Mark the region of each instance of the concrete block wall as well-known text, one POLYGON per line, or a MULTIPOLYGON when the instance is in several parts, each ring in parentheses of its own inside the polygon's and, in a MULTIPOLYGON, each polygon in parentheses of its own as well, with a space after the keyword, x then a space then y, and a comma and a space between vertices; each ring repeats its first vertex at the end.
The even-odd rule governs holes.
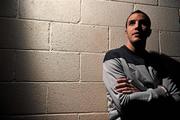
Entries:
POLYGON ((152 20, 152 27, 153 31, 151 36, 148 41, 147 49, 163 53, 180 61, 180 10, 180 0, 91 0, 1 0, 0 3, 0 107, 0 118, 4 119, 29 120, 108 120, 107 109, 106 91, 102 79, 102 63, 104 54, 107 50, 118 47, 125 43, 124 30, 125 21, 130 12, 137 9, 142 10, 149 14, 152 20))

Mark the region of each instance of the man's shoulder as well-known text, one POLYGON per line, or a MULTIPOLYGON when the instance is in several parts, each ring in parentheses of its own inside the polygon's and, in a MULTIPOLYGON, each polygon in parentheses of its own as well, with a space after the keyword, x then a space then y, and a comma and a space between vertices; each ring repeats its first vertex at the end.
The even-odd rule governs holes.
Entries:
POLYGON ((123 57, 121 56, 124 54, 125 50, 124 46, 119 47, 121 48, 115 48, 110 50, 106 52, 104 59, 104 61, 106 61, 111 59, 123 57))

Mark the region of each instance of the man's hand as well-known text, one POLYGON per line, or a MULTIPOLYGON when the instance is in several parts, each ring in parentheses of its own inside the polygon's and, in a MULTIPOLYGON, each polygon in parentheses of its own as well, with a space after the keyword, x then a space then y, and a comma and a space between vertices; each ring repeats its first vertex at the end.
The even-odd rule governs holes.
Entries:
POLYGON ((125 77, 120 77, 122 78, 117 79, 117 83, 118 83, 115 87, 116 92, 127 94, 134 93, 135 92, 139 92, 140 90, 131 84, 131 80, 130 80, 125 77))

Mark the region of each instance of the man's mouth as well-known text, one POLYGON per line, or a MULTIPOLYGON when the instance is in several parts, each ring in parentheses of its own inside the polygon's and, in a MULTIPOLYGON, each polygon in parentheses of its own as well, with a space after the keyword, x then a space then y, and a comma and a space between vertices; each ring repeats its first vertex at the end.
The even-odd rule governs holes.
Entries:
POLYGON ((139 32, 136 32, 132 34, 134 37, 141 37, 143 35, 139 32))
POLYGON ((138 32, 136 32, 131 35, 138 35, 138 36, 142 33, 138 32))

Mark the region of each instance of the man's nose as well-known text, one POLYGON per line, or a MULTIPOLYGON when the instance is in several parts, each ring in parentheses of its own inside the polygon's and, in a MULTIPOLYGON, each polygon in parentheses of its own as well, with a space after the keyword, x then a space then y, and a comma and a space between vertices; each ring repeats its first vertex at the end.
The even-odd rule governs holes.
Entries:
POLYGON ((135 29, 139 29, 141 27, 139 22, 137 20, 135 24, 135 29))

